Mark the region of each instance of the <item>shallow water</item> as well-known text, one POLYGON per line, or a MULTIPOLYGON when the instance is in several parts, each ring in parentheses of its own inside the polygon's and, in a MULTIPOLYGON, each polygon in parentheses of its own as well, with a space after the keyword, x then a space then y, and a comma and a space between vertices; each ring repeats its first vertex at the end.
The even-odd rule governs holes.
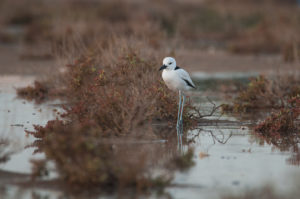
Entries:
MULTIPOLYGON (((195 154, 194 158, 196 162, 195 166, 185 173, 177 173, 174 183, 181 186, 185 186, 187 188, 181 188, 175 187, 169 189, 170 193, 178 198, 182 198, 187 195, 191 198, 197 198, 200 196, 205 196, 208 198, 217 198, 225 192, 238 192, 250 188, 258 188, 270 183, 283 190, 289 190, 291 184, 282 183, 288 180, 288 176, 294 173, 300 173, 299 167, 288 165, 285 160, 290 156, 289 152, 280 152, 277 150, 272 151, 272 146, 268 145, 260 146, 252 140, 251 136, 247 130, 227 129, 226 127, 221 129, 227 137, 231 131, 232 135, 230 139, 224 144, 216 142, 211 134, 204 132, 199 135, 199 139, 195 145, 195 154), (208 154, 204 158, 201 154, 208 154)), ((217 131, 211 128, 215 134, 217 131)))
MULTIPOLYGON (((185 145, 184 150, 188 147, 194 147, 195 151, 194 156, 195 166, 185 172, 176 172, 171 186, 166 189, 166 193, 173 198, 220 198, 221 195, 232 192, 237 193, 249 188, 256 188, 271 183, 280 191, 288 191, 292 185, 290 181, 290 176, 296 175, 300 175, 300 167, 288 164, 286 160, 290 157, 291 152, 281 152, 275 149, 270 144, 260 145, 257 138, 252 135, 246 124, 238 121, 239 119, 232 116, 222 116, 220 119, 224 121, 216 125, 210 124, 200 125, 201 131, 195 130, 189 132, 189 138, 198 135, 194 139, 195 143, 189 145, 185 145), (219 143, 228 139, 226 143, 219 143)), ((60 190, 55 190, 45 187, 19 186, 15 184, 19 181, 29 180, 29 176, 25 175, 17 175, 21 173, 29 174, 31 170, 30 159, 44 157, 40 154, 32 155, 34 148, 24 148, 34 140, 31 136, 26 136, 23 130, 33 130, 32 124, 38 124, 43 125, 49 120, 55 117, 53 110, 54 104, 45 104, 39 105, 16 98, 14 87, 27 85, 32 82, 33 78, 29 77, 8 76, 6 77, 0 77, 0 124, 1 128, 0 134, 1 138, 9 140, 9 147, 4 149, 14 153, 6 163, 0 165, 0 193, 3 198, 33 198, 33 196, 51 198, 58 198, 67 194, 60 190)), ((163 140, 146 144, 164 145, 165 141, 163 140)), ((210 108, 209 103, 201 103, 204 110, 210 108)), ((111 195, 109 196, 103 196, 100 198, 116 198, 117 196, 111 195)), ((207 119, 215 119, 219 117, 216 115, 207 119)), ((204 101, 204 97, 199 97, 204 101)), ((194 99, 198 99, 196 95, 194 99)))
POLYGON ((33 125, 38 124, 43 125, 47 123, 47 121, 54 118, 53 110, 53 106, 49 104, 38 105, 24 100, 18 99, 16 96, 15 88, 21 86, 27 85, 33 82, 33 77, 5 76, 0 78, 0 124, 1 128, 0 133, 0 138, 8 141, 9 145, 6 150, 7 150, 13 153, 9 161, 4 164, 0 164, 0 168, 6 171, 24 173, 31 173, 31 165, 29 161, 32 158, 40 158, 44 156, 41 154, 32 155, 34 148, 25 148, 34 141, 33 137, 26 134, 25 130, 33 131, 33 125))

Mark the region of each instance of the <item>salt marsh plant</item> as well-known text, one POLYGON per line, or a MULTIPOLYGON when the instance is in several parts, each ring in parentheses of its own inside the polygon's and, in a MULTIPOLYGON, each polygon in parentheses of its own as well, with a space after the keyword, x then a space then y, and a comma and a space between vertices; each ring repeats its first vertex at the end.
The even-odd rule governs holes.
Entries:
MULTIPOLYGON (((119 48, 114 46, 114 50, 118 51, 116 58, 108 61, 106 51, 102 49, 97 52, 93 52, 82 55, 67 66, 65 72, 59 77, 63 79, 60 92, 64 103, 64 111, 59 114, 57 119, 48 122, 46 126, 35 126, 35 130, 29 133, 38 139, 32 146, 36 147, 36 152, 44 152, 46 156, 46 161, 53 161, 60 176, 65 184, 72 186, 123 188, 133 187, 138 190, 143 190, 166 185, 170 182, 172 170, 177 169, 176 162, 180 162, 180 169, 182 162, 186 162, 185 168, 192 166, 192 150, 188 156, 181 156, 176 154, 177 145, 161 144, 155 146, 151 144, 138 144, 140 139, 149 142, 165 138, 176 139, 176 133, 167 129, 166 133, 154 131, 153 122, 164 122, 175 123, 177 115, 177 94, 169 91, 162 82, 156 59, 151 53, 144 57, 136 50, 130 47, 119 48), (155 169, 160 170, 160 175, 156 176, 150 171, 155 169), (171 167, 169 162, 173 162, 172 169, 166 169, 171 167)), ((40 162, 33 162, 36 166, 35 177, 42 173, 46 173, 44 167, 41 167, 40 162)), ((185 121, 190 117, 189 111, 193 107, 188 102, 184 114, 185 121)))
POLYGON ((234 99, 232 104, 227 104, 223 105, 223 110, 230 112, 251 112, 256 111, 260 109, 270 109, 274 108, 277 109, 285 107, 290 99, 300 94, 299 78, 298 75, 290 75, 284 76, 276 75, 278 76, 268 78, 264 76, 260 75, 259 77, 253 78, 245 89, 239 91, 237 95, 234 99))
POLYGON ((267 142, 267 143, 272 144, 282 150, 289 150, 290 147, 297 146, 300 136, 300 119, 299 121, 300 113, 300 94, 299 96, 294 97, 289 100, 287 105, 279 110, 274 112, 268 117, 257 125, 255 128, 255 132, 267 142))

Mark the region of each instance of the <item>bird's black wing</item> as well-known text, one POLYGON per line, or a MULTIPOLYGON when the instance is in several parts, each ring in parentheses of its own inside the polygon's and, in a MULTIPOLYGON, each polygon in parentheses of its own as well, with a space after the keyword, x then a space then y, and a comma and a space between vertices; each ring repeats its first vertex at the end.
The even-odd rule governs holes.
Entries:
POLYGON ((183 79, 186 83, 187 85, 193 88, 197 88, 194 86, 193 85, 193 84, 188 81, 189 80, 183 79))

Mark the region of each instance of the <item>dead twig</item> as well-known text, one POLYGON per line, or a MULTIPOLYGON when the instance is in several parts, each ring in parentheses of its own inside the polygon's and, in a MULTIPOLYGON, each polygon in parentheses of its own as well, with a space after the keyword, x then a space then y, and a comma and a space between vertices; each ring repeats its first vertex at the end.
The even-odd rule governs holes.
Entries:
MULTIPOLYGON (((218 106, 211 100, 207 97, 207 100, 213 105, 211 111, 207 114, 203 114, 200 112, 200 108, 198 107, 192 107, 192 112, 193 112, 190 116, 189 115, 190 119, 197 121, 200 119, 204 118, 205 117, 209 117, 214 115, 217 110, 221 108, 222 105, 218 105, 218 106)), ((220 118, 222 115, 222 114, 218 117, 220 118)))

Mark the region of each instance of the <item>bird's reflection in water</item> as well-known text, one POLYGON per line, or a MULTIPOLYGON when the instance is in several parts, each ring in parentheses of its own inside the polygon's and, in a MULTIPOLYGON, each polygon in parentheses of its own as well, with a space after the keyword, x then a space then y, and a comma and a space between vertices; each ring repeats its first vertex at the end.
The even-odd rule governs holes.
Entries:
POLYGON ((177 144, 178 148, 177 146, 179 154, 183 154, 183 142, 182 144, 183 133, 182 129, 177 128, 177 140, 178 140, 177 144))

